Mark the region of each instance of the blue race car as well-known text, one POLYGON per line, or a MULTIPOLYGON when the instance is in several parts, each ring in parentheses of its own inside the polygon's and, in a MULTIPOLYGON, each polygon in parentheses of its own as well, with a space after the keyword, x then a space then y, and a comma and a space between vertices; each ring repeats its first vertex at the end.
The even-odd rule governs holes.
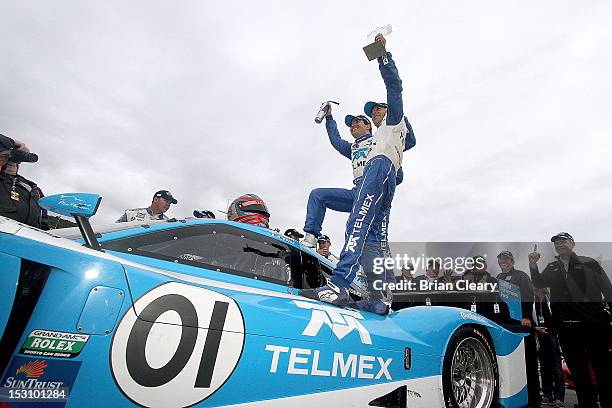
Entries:
POLYGON ((207 219, 118 224, 94 232, 87 219, 96 213, 100 196, 74 193, 47 197, 40 201, 49 211, 76 217, 80 235, 68 230, 43 232, 0 216, 0 365, 1 369, 0 406, 88 407, 92 406, 199 407, 236 406, 263 407, 457 407, 526 406, 527 398, 523 338, 476 313, 452 307, 412 307, 381 316, 350 308, 337 307, 298 296, 300 289, 321 286, 334 265, 297 242, 270 230, 222 220, 207 219))

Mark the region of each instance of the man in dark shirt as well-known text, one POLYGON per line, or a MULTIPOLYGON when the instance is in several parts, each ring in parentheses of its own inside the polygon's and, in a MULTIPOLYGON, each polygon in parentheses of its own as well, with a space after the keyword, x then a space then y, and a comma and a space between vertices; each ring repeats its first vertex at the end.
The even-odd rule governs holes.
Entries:
POLYGON ((556 331, 551 325, 552 321, 552 315, 550 309, 549 298, 547 289, 543 288, 535 288, 534 319, 537 338, 539 344, 538 357, 540 364, 540 368, 542 383, 543 404, 556 404, 563 407, 565 391, 564 379, 561 364, 561 353, 556 331))
POLYGON ((24 152, 29 153, 29 149, 23 143, 0 134, 0 215, 31 226, 47 230, 48 229, 47 214, 39 205, 38 200, 43 196, 41 191, 36 184, 18 174, 19 165, 17 160, 14 156, 15 149, 24 152))
POLYGON ((535 244, 533 252, 529 254, 529 263, 533 282, 536 287, 550 287, 553 322, 558 328, 561 347, 568 367, 575 379, 577 398, 581 408, 597 407, 595 390, 590 378, 588 364, 590 359, 598 384, 599 400, 601 407, 612 407, 612 381, 611 377, 612 357, 609 351, 610 343, 608 335, 609 324, 603 301, 612 303, 612 283, 597 261, 591 258, 577 255, 574 251, 575 243, 573 237, 568 232, 561 232, 550 238, 558 255, 555 261, 549 263, 540 274, 537 263, 540 257, 535 244))
POLYGON ((529 334, 525 339, 525 352, 528 393, 529 406, 539 407, 541 398, 540 395, 540 386, 537 363, 537 350, 535 336, 534 323, 532 319, 532 315, 534 300, 534 290, 529 276, 524 272, 514 268, 515 261, 513 255, 510 251, 502 251, 497 257, 501 272, 497 277, 498 280, 503 280, 518 286, 520 291, 522 316, 521 325, 525 327, 529 334))

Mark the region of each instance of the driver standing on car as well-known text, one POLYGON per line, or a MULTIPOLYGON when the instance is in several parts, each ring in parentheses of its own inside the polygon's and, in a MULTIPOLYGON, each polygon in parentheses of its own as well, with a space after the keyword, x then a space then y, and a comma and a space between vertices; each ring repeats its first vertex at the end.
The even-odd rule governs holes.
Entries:
MULTIPOLYGON (((340 259, 326 285, 301 292, 303 296, 342 306, 348 304, 351 299, 347 289, 355 277, 361 265, 368 279, 383 280, 383 286, 388 281, 387 274, 374 277, 373 266, 376 258, 382 258, 386 249, 380 244, 385 241, 390 209, 395 191, 397 173, 402 163, 403 153, 409 132, 403 113, 402 84, 397 68, 390 53, 386 52, 385 58, 378 58, 380 72, 387 91, 387 103, 367 102, 364 111, 371 115, 372 121, 378 128, 372 137, 372 141, 363 169, 363 174, 356 187, 356 193, 348 220, 345 234, 346 240, 340 255, 340 259)), ((390 308, 384 301, 383 294, 373 290, 369 299, 356 302, 358 308, 382 315, 386 315, 390 308)), ((375 39, 385 45, 386 41, 382 34, 378 34, 375 39)))
POLYGON ((37 228, 49 230, 46 210, 41 208, 38 201, 43 195, 39 187, 34 183, 18 174, 19 162, 33 162, 38 159, 36 155, 30 153, 25 144, 0 134, 0 215, 31 226, 37 228))
MULTIPOLYGON (((326 117, 326 128, 330 142, 339 153, 352 161, 354 187, 350 189, 338 188, 316 188, 310 192, 307 204, 307 211, 304 229, 305 237, 303 241, 304 246, 315 248, 320 235, 327 208, 340 212, 350 213, 353 207, 353 202, 356 195, 357 185, 361 179, 372 141, 372 124, 369 118, 363 115, 346 115, 345 123, 350 129, 350 133, 356 139, 352 144, 341 138, 336 122, 332 115, 332 110, 330 105, 326 117)), ((408 131, 404 150, 408 150, 415 146, 416 142, 410 123, 404 118, 408 131)), ((400 166, 396 176, 396 186, 403 182, 403 171, 400 166)), ((386 223, 386 218, 381 222, 386 223)))
POLYGON ((124 222, 139 221, 162 220, 166 220, 169 218, 164 214, 170 207, 171 204, 177 204, 177 201, 168 190, 159 190, 154 194, 151 205, 146 208, 127 209, 122 216, 116 221, 117 223, 124 222))

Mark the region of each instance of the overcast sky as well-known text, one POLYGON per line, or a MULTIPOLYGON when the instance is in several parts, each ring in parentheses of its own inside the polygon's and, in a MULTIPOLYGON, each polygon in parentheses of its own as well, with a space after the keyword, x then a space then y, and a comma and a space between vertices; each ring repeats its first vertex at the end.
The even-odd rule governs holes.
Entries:
MULTIPOLYGON (((418 145, 404 155, 405 182, 397 188, 391 216, 391 241, 540 241, 561 230, 570 231, 578 241, 611 240, 612 176, 612 77, 612 3, 605 1, 413 1, 357 2, 305 1, 301 2, 109 1, 87 2, 0 1, 0 132, 26 142, 40 157, 38 164, 22 164, 21 174, 36 181, 46 194, 77 191, 101 193, 103 200, 96 222, 113 222, 127 208, 147 206, 155 190, 166 188, 180 201, 167 215, 189 216, 193 209, 226 209, 228 201, 244 193, 258 193, 270 206, 272 227, 302 229, 308 192, 315 187, 352 187, 351 163, 330 147, 324 127, 313 120, 321 101, 333 98, 342 104, 334 110, 343 138, 352 137, 342 122, 347 113, 362 114, 365 100, 385 100, 385 89, 375 62, 368 62, 362 50, 368 33, 379 25, 394 25, 386 47, 393 53, 404 85, 404 110, 414 127, 418 145)), ((347 214, 328 212, 324 228, 339 249, 347 214)))

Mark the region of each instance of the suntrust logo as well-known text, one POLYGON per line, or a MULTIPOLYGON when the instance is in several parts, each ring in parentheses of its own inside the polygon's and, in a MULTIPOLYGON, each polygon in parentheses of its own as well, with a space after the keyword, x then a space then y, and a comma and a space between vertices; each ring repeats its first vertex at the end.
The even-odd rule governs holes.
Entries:
POLYGON ((3 388, 36 389, 59 389, 64 383, 60 381, 42 381, 38 379, 45 374, 48 364, 45 360, 36 360, 25 363, 15 370, 15 376, 6 377, 2 385, 3 388), (27 377, 24 381, 23 376, 27 377))
POLYGON ((37 360, 33 361, 24 364, 16 370, 16 375, 23 374, 28 378, 35 379, 40 377, 44 374, 45 370, 48 366, 45 360, 41 361, 37 360))

